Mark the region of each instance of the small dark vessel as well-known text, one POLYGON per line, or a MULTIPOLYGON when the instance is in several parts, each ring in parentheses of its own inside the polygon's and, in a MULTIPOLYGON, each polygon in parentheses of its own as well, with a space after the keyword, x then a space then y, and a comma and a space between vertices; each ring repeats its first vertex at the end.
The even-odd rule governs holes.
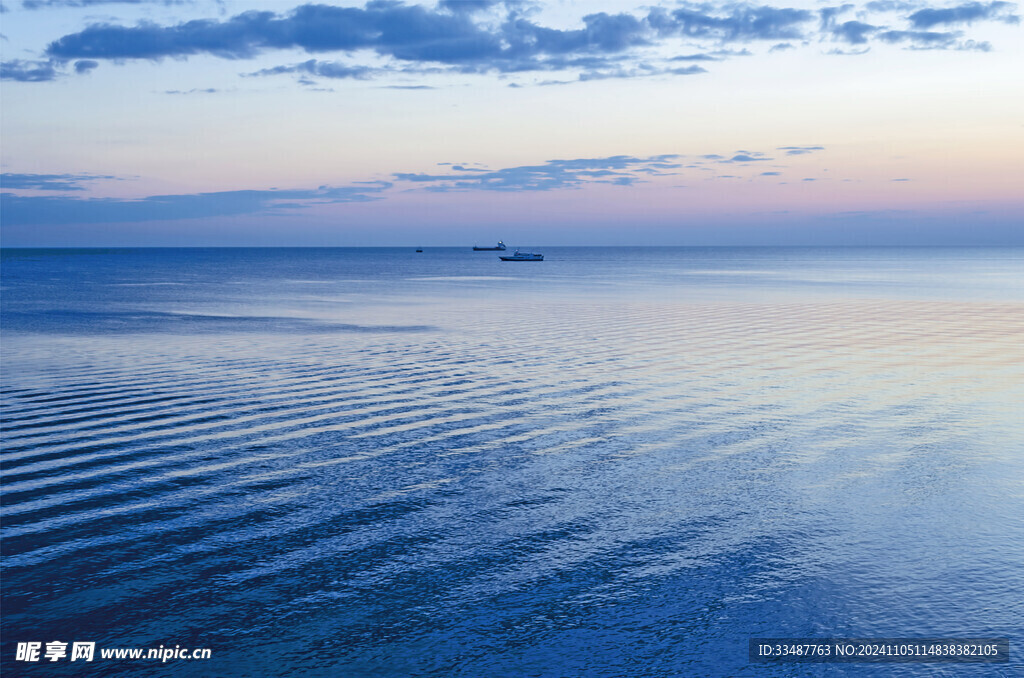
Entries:
POLYGON ((474 246, 473 249, 475 251, 502 251, 506 250, 506 246, 503 241, 499 241, 496 246, 490 247, 484 247, 474 246))
POLYGON ((417 248, 416 251, 418 253, 422 253, 423 251, 423 249, 421 248, 417 248))

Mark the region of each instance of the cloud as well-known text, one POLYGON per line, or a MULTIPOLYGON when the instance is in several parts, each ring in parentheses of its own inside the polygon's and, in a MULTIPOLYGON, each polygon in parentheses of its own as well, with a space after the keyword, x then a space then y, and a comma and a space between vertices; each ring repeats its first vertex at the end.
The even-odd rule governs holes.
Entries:
POLYGON ((898 12, 917 10, 920 6, 920 2, 906 2, 899 0, 876 0, 865 4, 865 9, 872 12, 898 12))
POLYGON ((222 216, 263 213, 280 213, 284 210, 305 208, 320 204, 368 201, 378 199, 376 194, 392 186, 388 181, 358 186, 336 187, 323 186, 312 190, 244 190, 180 195, 158 195, 139 199, 55 197, 45 196, 22 196, 6 192, 0 194, 0 200, 5 224, 12 226, 158 221, 206 218, 222 216))
POLYGON ((700 53, 702 54, 681 55, 670 58, 669 61, 673 62, 680 61, 684 61, 688 62, 695 61, 720 61, 720 58, 707 54, 700 53))
POLYGON ((0 79, 24 82, 43 82, 53 80, 58 76, 53 61, 34 61, 12 60, 0 63, 0 79))
POLYGON ((908 42, 912 43, 917 47, 936 49, 948 49, 955 46, 962 33, 958 32, 907 31, 890 30, 877 34, 878 39, 888 43, 897 43, 908 42))
POLYGON ((819 9, 820 21, 819 29, 823 36, 829 36, 834 40, 846 42, 852 44, 864 44, 868 42, 868 36, 878 30, 877 26, 858 21, 851 20, 840 23, 837 17, 855 8, 853 4, 845 4, 838 7, 830 7, 819 9))
POLYGON ((848 21, 834 27, 831 32, 835 39, 841 40, 853 44, 864 44, 868 42, 868 36, 878 30, 878 27, 858 21, 848 21))
POLYGON ((633 69, 625 69, 621 68, 615 71, 599 70, 584 72, 579 75, 579 81, 600 80, 614 78, 628 78, 645 77, 661 75, 691 75, 707 73, 706 69, 696 65, 686 67, 668 68, 656 68, 646 64, 642 64, 638 67, 633 69))
POLYGON ((460 13, 464 12, 471 13, 486 10, 503 4, 503 0, 441 0, 438 4, 439 7, 450 11, 460 13))
POLYGON ((631 185, 646 176, 667 174, 666 170, 678 168, 677 155, 660 155, 646 158, 638 158, 630 156, 565 160, 551 160, 541 165, 520 166, 495 170, 465 169, 458 165, 451 168, 460 173, 450 174, 398 173, 392 175, 396 181, 420 184, 425 190, 437 192, 476 190, 501 191, 544 191, 557 189, 576 188, 588 183, 610 183, 618 185, 631 185))
POLYGON ((777 147, 777 150, 785 151, 787 155, 801 155, 824 150, 826 149, 822 146, 786 146, 784 147, 777 147))
POLYGON ((1019 23, 1019 17, 1011 13, 1015 5, 1008 2, 996 1, 988 3, 973 2, 950 8, 942 9, 927 8, 916 11, 908 17, 913 27, 919 29, 927 29, 942 24, 949 24, 968 23, 981 20, 994 20, 1009 23, 1019 23))
POLYGON ((305 62, 289 66, 280 66, 261 70, 249 75, 258 76, 277 75, 291 73, 301 73, 334 79, 368 79, 375 69, 362 66, 348 66, 335 62, 328 62, 311 59, 305 62))
POLYGON ((824 32, 831 31, 837 24, 837 17, 853 9, 855 5, 849 4, 845 4, 837 7, 827 7, 819 10, 820 22, 820 30, 824 32))
POLYGON ((869 47, 865 47, 860 49, 854 49, 848 50, 836 48, 828 51, 827 55, 854 56, 862 55, 867 53, 872 49, 869 47))
POLYGON ((165 94, 183 95, 194 94, 210 94, 220 91, 214 88, 194 88, 189 90, 164 90, 165 94))
MULTIPOLYGON (((151 196, 134 199, 84 196, 80 193, 88 188, 88 182, 121 179, 115 176, 87 174, 47 174, 5 173, 0 176, 0 209, 6 226, 32 226, 167 221, 245 215, 280 216, 321 205, 377 201, 403 189, 440 193, 472 191, 527 192, 576 189, 595 184, 630 187, 657 177, 675 176, 685 171, 679 154, 662 154, 643 157, 620 155, 604 157, 549 160, 543 163, 493 169, 476 162, 438 163, 443 169, 436 173, 394 172, 390 180, 353 181, 349 185, 299 189, 242 190, 151 196), (37 192, 63 192, 67 195, 38 195, 37 192)), ((758 162, 772 160, 764 151, 740 150, 728 157, 717 154, 696 155, 686 167, 700 172, 715 172, 724 163, 739 173, 750 172, 747 178, 755 176, 758 162)), ((787 146, 776 149, 793 155, 825 150, 823 146, 787 146)), ((780 176, 783 164, 774 164, 760 176, 780 176)), ((736 174, 714 176, 723 179, 743 178, 736 174)))
POLYGON ((790 8, 758 7, 743 5, 733 5, 725 7, 725 13, 711 14, 709 5, 686 6, 670 12, 661 8, 652 9, 648 17, 648 22, 661 35, 680 35, 692 38, 710 38, 725 42, 759 40, 778 40, 801 39, 806 35, 803 25, 812 20, 814 16, 810 11, 790 8))
POLYGON ((720 161, 724 164, 729 163, 746 163, 772 160, 772 158, 766 157, 764 153, 758 152, 744 151, 740 150, 729 159, 723 159, 720 161))
POLYGON ((234 59, 251 57, 268 50, 298 48, 310 53, 372 49, 381 54, 408 60, 459 63, 500 56, 502 49, 497 36, 486 31, 461 14, 444 13, 393 2, 369 2, 365 8, 306 4, 298 7, 289 14, 281 16, 269 11, 248 11, 225 20, 195 20, 171 26, 143 23, 130 27, 96 23, 77 33, 67 35, 48 45, 47 53, 55 58, 154 59, 205 54, 234 59))
MULTIPOLYGON (((595 13, 582 17, 583 29, 560 30, 543 27, 512 11, 501 24, 477 23, 469 10, 446 11, 451 2, 438 9, 379 0, 360 8, 306 4, 282 16, 269 11, 248 11, 225 20, 196 20, 169 26, 144 23, 133 26, 94 24, 79 32, 63 36, 47 45, 46 54, 57 60, 82 59, 107 60, 180 58, 203 54, 230 59, 246 59, 271 50, 300 49, 308 53, 372 51, 405 64, 440 64, 461 72, 513 72, 587 67, 586 58, 598 58, 593 63, 608 66, 599 58, 649 44, 651 30, 645 18, 626 14, 595 13)), ((308 69, 323 77, 365 77, 371 70, 363 67, 344 67, 328 62, 311 62, 261 71, 260 75, 308 69)), ((478 9, 494 3, 476 3, 478 9)))
MULTIPOLYGON (((324 186, 315 189, 269 190, 244 190, 172 195, 155 195, 137 199, 34 195, 23 195, 16 191, 82 191, 84 182, 117 177, 79 174, 26 174, 6 173, 1 176, 4 190, 0 195, 0 205, 6 226, 141 222, 207 218, 252 214, 274 215, 325 204, 376 201, 396 185, 388 181, 363 181, 340 187, 324 186)), ((494 170, 462 164, 449 164, 451 172, 443 174, 395 173, 394 180, 434 192, 477 190, 500 191, 539 191, 574 188, 597 183, 631 186, 649 177, 670 174, 678 167, 677 155, 665 154, 641 158, 623 155, 610 157, 551 160, 541 165, 519 166, 494 170)))
MULTIPOLYGON (((633 12, 596 12, 581 17, 576 28, 552 28, 535 23, 527 2, 488 0, 443 0, 435 7, 406 4, 398 0, 369 0, 363 7, 304 4, 284 13, 256 9, 222 19, 199 19, 170 25, 142 22, 131 27, 99 22, 50 42, 44 53, 57 64, 73 60, 94 65, 99 60, 180 59, 201 55, 240 60, 271 52, 299 50, 318 57, 301 63, 267 68, 249 75, 300 74, 303 84, 315 84, 311 78, 366 79, 394 74, 455 73, 471 74, 576 71, 577 80, 690 74, 704 71, 671 69, 679 61, 709 61, 751 53, 727 48, 731 45, 772 40, 771 52, 796 48, 791 40, 809 44, 815 37, 864 46, 875 37, 892 44, 894 33, 909 33, 864 20, 839 21, 840 16, 855 9, 851 3, 815 11, 735 2, 723 5, 683 2, 674 8, 638 6, 633 12), (360 60, 369 52, 379 57, 375 66, 324 60, 319 56, 333 51, 360 60), (657 57, 652 47, 670 48, 669 41, 685 44, 687 49, 716 50, 672 57, 657 57)), ((1008 2, 972 3, 945 10, 919 9, 909 16, 915 30, 940 23, 963 22, 980 19, 1016 20, 1008 2)), ((909 11, 902 2, 874 2, 877 12, 909 11)), ((34 81, 53 79, 57 74, 53 64, 36 74, 34 81)), ((570 80, 557 79, 538 84, 567 84, 570 80)), ((101 0, 51 0, 55 2, 97 2, 101 0)), ((961 48, 968 43, 951 42, 947 48, 961 48)))
POLYGON ((117 179, 117 177, 105 175, 75 174, 42 174, 2 173, 0 177, 0 186, 6 190, 31 190, 72 191, 85 190, 84 182, 105 179, 117 179))
POLYGON ((134 5, 151 4, 157 4, 169 6, 186 4, 186 0, 23 0, 22 4, 22 8, 29 10, 60 8, 75 8, 90 7, 108 4, 130 4, 134 5))

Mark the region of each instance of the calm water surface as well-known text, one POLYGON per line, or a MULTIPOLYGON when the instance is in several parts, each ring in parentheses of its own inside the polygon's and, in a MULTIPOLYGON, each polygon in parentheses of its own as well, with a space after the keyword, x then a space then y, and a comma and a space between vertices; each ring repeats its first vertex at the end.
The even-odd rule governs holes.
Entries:
POLYGON ((6 250, 2 262, 2 666, 5 675, 442 676, 1012 676, 1024 668, 1024 250, 546 248, 544 263, 501 263, 493 251, 386 249, 6 250), (1009 665, 888 664, 768 665, 748 663, 747 639, 757 637, 1010 637, 1014 651, 1009 665), (211 660, 17 662, 17 642, 95 641, 98 648, 211 647, 211 660))

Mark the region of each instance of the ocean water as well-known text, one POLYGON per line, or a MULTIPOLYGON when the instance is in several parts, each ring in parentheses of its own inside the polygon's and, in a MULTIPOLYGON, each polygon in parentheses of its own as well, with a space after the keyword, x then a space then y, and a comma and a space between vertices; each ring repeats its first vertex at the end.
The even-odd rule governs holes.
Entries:
POLYGON ((4 675, 259 676, 1012 676, 1024 669, 1024 249, 546 248, 543 263, 502 263, 492 251, 383 249, 4 250, 0 326, 2 409, 2 667, 4 675), (761 664, 748 661, 749 638, 938 637, 1009 637, 1010 664, 761 664), (96 660, 18 661, 18 642, 96 642, 96 660), (209 659, 101 659, 99 648, 210 648, 209 659))

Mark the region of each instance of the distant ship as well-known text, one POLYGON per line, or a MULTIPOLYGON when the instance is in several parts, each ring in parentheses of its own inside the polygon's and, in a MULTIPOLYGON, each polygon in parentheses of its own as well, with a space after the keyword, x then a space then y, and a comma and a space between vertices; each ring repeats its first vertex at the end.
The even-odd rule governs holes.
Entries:
POLYGON ((537 253, 521 252, 517 249, 513 255, 498 257, 503 261, 543 261, 543 254, 537 253))
POLYGON ((473 249, 475 251, 504 251, 507 249, 505 244, 501 241, 499 241, 496 246, 490 247, 482 247, 474 246, 473 249))

